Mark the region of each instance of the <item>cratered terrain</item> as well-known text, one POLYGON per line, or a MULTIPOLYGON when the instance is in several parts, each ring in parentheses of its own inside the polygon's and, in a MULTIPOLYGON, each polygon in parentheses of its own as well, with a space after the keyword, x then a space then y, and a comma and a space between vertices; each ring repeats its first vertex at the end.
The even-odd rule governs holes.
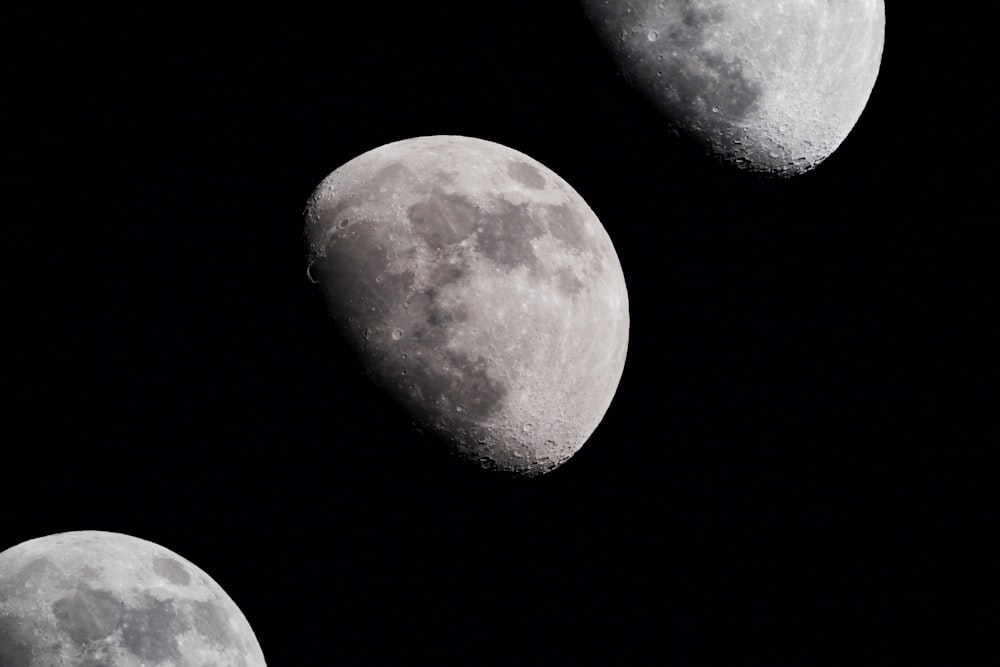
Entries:
POLYGON ((623 372, 629 330, 628 299, 623 273, 612 242, 594 212, 562 178, 529 156, 491 141, 458 136, 427 136, 389 143, 352 159, 323 180, 309 199, 305 213, 310 279, 322 287, 330 311, 371 377, 402 405, 418 425, 439 435, 456 453, 489 469, 525 476, 540 475, 564 463, 586 442, 607 411, 623 372))
POLYGON ((586 14, 610 50, 626 78, 662 111, 674 129, 696 140, 724 162, 761 174, 792 176, 813 169, 839 147, 859 119, 873 89, 881 62, 885 27, 884 0, 581 0, 586 14))
POLYGON ((150 542, 117 533, 84 531, 56 534, 24 542, 0 553, 0 666, 5 667, 52 667, 59 665, 78 667, 265 667, 265 662, 251 626, 232 600, 206 573, 175 553, 150 542))

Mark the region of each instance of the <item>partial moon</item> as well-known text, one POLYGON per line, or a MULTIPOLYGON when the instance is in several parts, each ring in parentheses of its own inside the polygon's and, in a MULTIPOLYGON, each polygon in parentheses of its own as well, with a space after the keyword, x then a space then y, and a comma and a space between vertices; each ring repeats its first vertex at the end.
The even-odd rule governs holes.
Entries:
POLYGON ((487 468, 523 476, 541 475, 563 464, 586 442, 608 409, 623 371, 628 341, 628 299, 623 273, 612 242, 594 212, 562 178, 529 156, 497 143, 460 136, 427 136, 390 143, 353 158, 322 181, 309 199, 305 213, 310 279, 321 286, 332 314, 373 379, 393 395, 419 425, 439 435, 461 456, 487 468))
POLYGON ((158 545, 127 535, 95 531, 61 533, 24 542, 0 553, 0 666, 5 667, 38 667, 56 665, 83 667, 130 667, 164 665, 199 667, 266 667, 256 636, 238 607, 210 577, 187 560, 158 545))
POLYGON ((659 107, 676 129, 698 141, 724 162, 758 173, 791 177, 813 169, 841 145, 865 108, 879 71, 884 40, 885 8, 882 0, 581 0, 586 14, 611 50, 625 76, 659 107))

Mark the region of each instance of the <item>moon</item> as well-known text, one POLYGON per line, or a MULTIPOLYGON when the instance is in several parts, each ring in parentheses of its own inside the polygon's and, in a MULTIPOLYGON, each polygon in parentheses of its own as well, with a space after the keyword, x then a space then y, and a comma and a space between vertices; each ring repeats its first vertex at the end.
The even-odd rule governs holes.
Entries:
POLYGON ((150 542, 123 534, 95 531, 80 531, 56 534, 27 541, 0 553, 0 664, 4 667, 47 667, 51 665, 72 665, 76 667, 265 667, 262 651, 248 622, 232 600, 206 573, 175 553, 150 542))
POLYGON ((620 262, 607 232, 582 197, 554 172, 527 155, 494 142, 461 136, 426 136, 389 143, 354 158, 326 177, 310 196, 304 215, 310 279, 321 287, 330 311, 372 379, 392 395, 421 428, 437 434, 457 455, 492 470, 529 477, 549 472, 567 461, 591 435, 609 407, 623 372, 628 340, 628 297, 620 262))
POLYGON ((837 149, 860 118, 878 76, 884 40, 885 8, 881 0, 581 0, 584 12, 611 51, 625 77, 660 109, 675 130, 696 140, 722 162, 765 175, 793 176, 813 169, 837 149))

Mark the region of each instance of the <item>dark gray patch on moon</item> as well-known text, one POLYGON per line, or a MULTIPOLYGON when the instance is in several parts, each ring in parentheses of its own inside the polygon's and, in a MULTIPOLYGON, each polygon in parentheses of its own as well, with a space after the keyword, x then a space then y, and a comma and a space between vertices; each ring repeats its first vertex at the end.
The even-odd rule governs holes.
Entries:
POLYGON ((397 162, 387 165, 374 174, 367 183, 366 192, 370 201, 381 201, 385 193, 398 188, 398 180, 412 180, 413 175, 411 170, 406 165, 397 162))
MULTIPOLYGON (((450 185, 454 184, 457 178, 457 173, 451 171, 439 170, 435 172, 436 182, 450 185)), ((418 192, 424 189, 418 186, 417 190, 418 192)))
POLYGON ((407 338, 400 345, 407 345, 412 341, 420 344, 437 346, 446 343, 448 338, 446 328, 448 324, 466 322, 469 316, 468 308, 461 303, 446 307, 439 302, 438 298, 443 288, 462 280, 468 275, 468 267, 464 259, 453 262, 437 263, 431 267, 429 274, 429 286, 420 291, 407 295, 405 300, 393 302, 397 307, 402 304, 411 323, 405 332, 400 331, 400 339, 407 338))
MULTIPOLYGON (((460 304, 447 308, 432 300, 427 313, 426 321, 429 326, 428 328, 417 328, 416 337, 423 342, 445 342, 445 339, 430 332, 430 330, 442 330, 449 325, 468 321, 469 317, 468 307, 460 304)), ((436 290, 430 290, 424 294, 432 294, 436 290)))
POLYGON ((689 29, 699 34, 703 34, 706 27, 712 24, 717 24, 722 22, 724 18, 724 13, 721 7, 713 7, 707 10, 695 7, 694 0, 683 0, 682 17, 682 23, 689 29))
POLYGON ((475 235, 476 247, 481 253, 503 267, 510 269, 520 266, 533 266, 538 261, 530 242, 544 231, 541 226, 534 218, 527 205, 513 203, 500 199, 495 200, 492 211, 479 210, 467 197, 435 189, 427 198, 410 206, 407 213, 414 232, 427 243, 430 248, 439 251, 460 243, 475 235))
POLYGON ((579 224, 585 213, 568 204, 564 205, 548 205, 545 210, 550 234, 564 245, 567 249, 577 252, 585 262, 593 276, 601 275, 605 254, 604 249, 583 233, 584 226, 579 224))
POLYGON ((513 161, 508 164, 507 171, 509 176, 528 188, 535 189, 542 189, 546 186, 546 181, 539 171, 532 165, 526 162, 520 161, 513 161))
POLYGON ((581 251, 588 251, 593 252, 593 248, 582 232, 583 226, 579 224, 580 215, 567 204, 563 205, 546 205, 545 210, 550 234, 569 248, 581 251))
POLYGON ((448 314, 434 302, 436 292, 435 288, 428 288, 409 297, 405 305, 414 321, 402 333, 400 347, 404 350, 414 343, 418 343, 420 347, 424 345, 434 345, 444 342, 445 338, 444 332, 433 324, 442 321, 448 314))
POLYGON ((528 206, 524 204, 515 204, 502 200, 497 200, 496 205, 497 211, 482 214, 476 224, 476 248, 485 256, 507 269, 513 269, 523 265, 537 270, 537 257, 531 244, 532 240, 539 237, 543 231, 541 225, 534 219, 528 206))
POLYGON ((108 637, 117 630, 123 617, 123 603, 109 591, 82 586, 71 595, 56 600, 52 606, 52 611, 60 626, 78 645, 108 637))
POLYGON ((381 375, 398 379, 391 387, 399 400, 411 408, 425 411, 430 406, 435 405, 446 411, 456 410, 461 406, 464 413, 472 419, 485 419, 500 411, 507 393, 505 387, 490 375, 485 361, 448 348, 449 327, 469 320, 468 306, 460 303, 445 308, 437 299, 442 288, 463 278, 467 271, 463 264, 437 264, 432 271, 432 286, 413 295, 407 302, 407 317, 412 318, 412 324, 404 331, 400 331, 395 355, 382 360, 384 371, 381 375), (458 403, 448 397, 461 396, 458 403))
POLYGON ((466 278, 470 271, 467 258, 460 255, 456 255, 447 260, 434 264, 429 273, 429 281, 431 285, 426 291, 430 299, 434 299, 441 289, 466 278))
POLYGON ((584 288, 584 284, 576 275, 572 270, 567 267, 562 267, 556 273, 556 283, 561 292, 571 296, 574 296, 580 293, 584 288))
POLYGON ((464 353, 447 350, 439 355, 424 354, 419 356, 412 355, 408 363, 397 365, 401 369, 410 369, 411 373, 394 390, 398 398, 406 407, 419 410, 426 415, 430 407, 446 414, 459 412, 471 419, 482 422, 500 411, 504 403, 507 391, 503 385, 490 375, 488 365, 482 357, 474 358, 464 353))
POLYGON ((175 608, 173 600, 159 600, 144 592, 142 606, 134 608, 128 607, 122 617, 122 645, 143 660, 158 662, 169 660, 179 661, 182 656, 176 637, 189 629, 184 619, 175 608))
POLYGON ((189 585, 191 581, 191 577, 182 564, 173 559, 163 557, 154 559, 153 568, 156 573, 174 584, 184 586, 189 585))
POLYGON ((425 199, 410 206, 408 210, 408 217, 415 232, 433 249, 439 250, 447 246, 459 243, 471 235, 475 226, 476 210, 473 204, 465 197, 455 194, 449 194, 436 189, 425 199))
POLYGON ((450 378, 452 384, 445 396, 457 396, 461 402, 456 405, 454 400, 449 401, 446 407, 464 410, 465 414, 472 419, 481 422, 492 416, 501 409, 508 389, 490 375, 488 363, 481 356, 474 358, 466 354, 448 350, 446 356, 457 373, 450 378))
POLYGON ((10 615, 2 615, 0 619, 0 667, 30 667, 33 654, 31 641, 21 619, 10 615))
POLYGON ((211 601, 192 601, 191 605, 190 614, 193 621, 195 630, 214 644, 220 647, 227 648, 233 644, 233 634, 229 625, 229 617, 217 604, 211 601))
POLYGON ((39 557, 32 560, 22 567, 14 577, 6 584, 0 584, 0 599, 11 597, 17 592, 27 588, 36 588, 43 584, 54 584, 59 585, 63 583, 65 579, 60 569, 48 559, 43 557, 39 557))
POLYGON ((688 0, 683 3, 680 23, 669 28, 660 47, 663 60, 648 64, 642 75, 656 87, 666 86, 670 92, 683 106, 679 108, 673 106, 669 109, 681 122, 709 124, 717 127, 729 127, 735 122, 743 122, 757 104, 763 93, 760 85, 746 78, 742 61, 735 58, 728 60, 706 49, 704 45, 708 26, 724 22, 725 16, 720 7, 707 10, 696 7, 688 0))

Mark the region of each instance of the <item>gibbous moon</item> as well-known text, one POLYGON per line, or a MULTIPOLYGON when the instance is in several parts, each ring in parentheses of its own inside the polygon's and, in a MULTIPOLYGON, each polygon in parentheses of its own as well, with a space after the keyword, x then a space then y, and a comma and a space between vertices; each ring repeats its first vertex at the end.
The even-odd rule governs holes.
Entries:
POLYGON ((723 161, 751 171, 788 177, 811 170, 837 149, 859 119, 878 75, 884 39, 885 13, 884 0, 581 0, 586 14, 612 52, 627 79, 653 101, 677 130, 695 139, 723 161))
POLYGON ((597 216, 562 178, 526 154, 489 141, 458 136, 425 136, 387 144, 354 158, 323 179, 309 199, 305 213, 310 279, 322 287, 331 313, 373 379, 395 397, 419 425, 439 435, 459 455, 487 468, 523 476, 536 476, 560 466, 586 442, 608 409, 624 369, 629 325, 627 290, 617 254, 597 216))
POLYGON ((92 531, 56 534, 24 542, 0 553, 0 666, 5 667, 45 667, 56 665, 79 667, 130 667, 168 665, 175 667, 265 667, 265 662, 253 631, 236 605, 210 577, 187 560, 158 545, 123 534, 92 531))

